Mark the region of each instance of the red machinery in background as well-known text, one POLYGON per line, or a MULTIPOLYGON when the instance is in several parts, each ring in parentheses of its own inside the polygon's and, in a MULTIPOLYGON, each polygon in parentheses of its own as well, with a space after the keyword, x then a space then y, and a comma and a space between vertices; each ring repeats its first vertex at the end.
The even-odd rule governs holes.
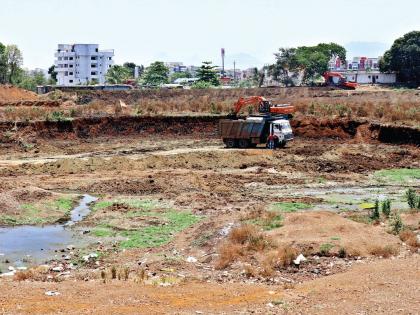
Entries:
POLYGON ((325 80, 325 84, 328 86, 334 86, 339 87, 344 89, 348 89, 355 90, 357 86, 357 83, 347 81, 346 79, 341 73, 337 72, 324 72, 323 76, 325 80))

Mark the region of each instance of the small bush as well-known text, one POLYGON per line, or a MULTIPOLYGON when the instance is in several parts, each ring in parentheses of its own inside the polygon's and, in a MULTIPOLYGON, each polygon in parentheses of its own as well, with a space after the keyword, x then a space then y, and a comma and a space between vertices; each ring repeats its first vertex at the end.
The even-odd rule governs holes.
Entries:
POLYGON ((373 220, 378 220, 380 216, 379 209, 379 201, 377 198, 375 201, 374 207, 371 212, 370 217, 373 220))
POLYGON ((390 224, 392 231, 394 234, 398 234, 403 230, 404 226, 401 218, 398 212, 396 210, 392 215, 390 222, 390 224))
POLYGON ((262 275, 266 277, 272 276, 275 270, 276 269, 280 269, 292 265, 294 258, 295 260, 299 252, 294 248, 289 246, 285 246, 279 249, 271 251, 265 255, 263 261, 261 262, 262 270, 262 275))
POLYGON ((388 199, 387 199, 383 201, 382 206, 382 211, 383 215, 387 218, 390 216, 391 210, 391 201, 388 199))
POLYGON ((408 245, 415 248, 420 247, 420 245, 418 241, 416 233, 410 230, 404 230, 399 233, 399 235, 400 239, 408 245))
POLYGON ((229 235, 229 240, 233 243, 239 244, 243 244, 249 240, 251 238, 255 237, 258 233, 257 228, 256 230, 255 226, 249 225, 243 225, 239 227, 232 229, 232 230, 229 235))
POLYGON ((117 270, 115 266, 114 265, 111 269, 111 277, 112 279, 116 279, 117 277, 117 270))
POLYGON ((334 246, 333 244, 327 243, 323 243, 325 244, 321 244, 320 248, 319 253, 321 256, 328 256, 330 255, 330 251, 334 246))
POLYGON ((406 196, 407 202, 410 208, 412 209, 416 208, 417 202, 417 198, 415 190, 411 188, 409 188, 406 192, 406 196))
POLYGON ((398 249, 390 245, 387 245, 383 246, 372 246, 374 247, 370 248, 369 253, 376 256, 381 256, 385 258, 387 258, 391 256, 394 256, 398 254, 398 249))
POLYGON ((347 257, 347 253, 345 248, 341 247, 339 250, 338 255, 338 257, 343 258, 347 257))
POLYGON ((215 269, 223 269, 227 267, 239 257, 242 256, 243 252, 243 247, 239 244, 234 244, 227 242, 226 241, 219 249, 219 257, 215 267, 217 268, 215 269))

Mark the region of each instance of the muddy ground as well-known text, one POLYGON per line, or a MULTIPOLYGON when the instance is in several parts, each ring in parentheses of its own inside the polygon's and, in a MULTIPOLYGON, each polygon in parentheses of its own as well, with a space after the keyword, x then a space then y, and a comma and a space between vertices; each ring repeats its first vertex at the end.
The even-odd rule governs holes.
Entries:
POLYGON ((400 211, 405 227, 417 235, 419 231, 419 212, 408 208, 404 195, 409 187, 419 190, 420 149, 412 144, 386 144, 374 139, 354 136, 315 139, 299 136, 284 149, 273 151, 262 148, 243 150, 225 149, 211 129, 204 138, 174 132, 162 133, 157 136, 132 133, 123 136, 98 134, 90 138, 76 137, 67 131, 49 133, 48 137, 37 137, 34 147, 27 148, 14 141, 1 147, 0 155, 2 210, 3 225, 11 224, 10 218, 18 219, 13 224, 22 224, 22 212, 32 205, 38 212, 26 212, 25 217, 32 215, 44 219, 44 225, 69 214, 55 202, 64 198, 76 203, 80 194, 89 194, 100 198, 91 206, 92 212, 73 228, 95 241, 69 249, 65 246, 47 265, 17 272, 14 276, 1 278, 2 286, 0 309, 6 314, 102 313, 107 311, 120 314, 147 313, 274 313, 392 313, 415 314, 418 303, 419 265, 418 240, 405 242, 391 231, 391 220, 382 215, 378 221, 369 218, 371 204, 376 200, 392 199, 392 210, 400 211), (232 231, 245 226, 256 227, 250 236, 262 240, 257 247, 231 238, 232 231), (280 259, 289 250, 293 259, 302 253, 307 260, 297 264, 280 259), (58 296, 45 296, 46 291, 60 292, 58 296))
POLYGON ((296 101, 299 113, 291 120, 296 139, 283 149, 272 151, 261 146, 254 149, 226 149, 218 136, 218 121, 223 114, 208 115, 209 108, 226 112, 241 91, 134 91, 122 93, 56 93, 42 97, 3 88, 0 129, 0 284, 0 314, 146 314, 163 313, 188 314, 417 314, 420 302, 417 289, 420 283, 419 265, 420 197, 409 206, 406 194, 420 195, 420 159, 418 119, 418 91, 336 91, 316 88, 247 90, 247 94, 260 94, 279 100, 296 101), (86 199, 93 200, 81 218, 75 211, 86 199), (127 105, 115 112, 115 104, 121 100, 127 105), (179 113, 175 115, 157 115, 166 111, 179 113), (377 218, 374 211, 376 200, 379 206, 377 218), (352 110, 340 114, 344 105, 352 110), (44 248, 37 248, 39 236, 44 248), (388 199, 391 213, 385 212, 388 199), (23 250, 15 251, 24 242, 23 250), (61 114, 75 114, 70 118, 61 114))

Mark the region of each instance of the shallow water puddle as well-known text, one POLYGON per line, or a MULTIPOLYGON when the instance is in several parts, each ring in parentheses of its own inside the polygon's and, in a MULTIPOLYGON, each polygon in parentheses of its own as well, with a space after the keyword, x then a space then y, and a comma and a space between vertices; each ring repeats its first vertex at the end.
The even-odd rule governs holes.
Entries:
POLYGON ((56 224, 41 226, 32 226, 28 225, 11 227, 4 227, 0 228, 0 267, 12 265, 17 266, 40 264, 48 260, 56 258, 58 251, 71 244, 80 245, 84 242, 80 234, 70 227, 80 221, 90 212, 89 203, 98 199, 89 195, 84 195, 78 206, 73 209, 70 214, 70 220, 62 224, 56 224))

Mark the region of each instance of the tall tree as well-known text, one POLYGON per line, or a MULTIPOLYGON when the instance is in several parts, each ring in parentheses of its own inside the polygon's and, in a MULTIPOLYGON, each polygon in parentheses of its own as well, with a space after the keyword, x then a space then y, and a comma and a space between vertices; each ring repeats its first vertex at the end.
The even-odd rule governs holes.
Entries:
POLYGON ((331 59, 337 57, 341 60, 346 60, 346 52, 345 48, 337 44, 333 43, 325 44, 326 43, 321 43, 316 46, 306 46, 298 47, 296 51, 296 55, 297 67, 303 71, 303 82, 307 83, 310 81, 315 79, 320 76, 326 71, 328 71, 328 64, 331 59))
POLYGON ((303 46, 295 48, 281 48, 278 53, 275 54, 276 58, 276 64, 270 66, 270 72, 274 78, 286 84, 293 84, 293 75, 296 76, 301 73, 303 82, 307 83, 321 76, 324 72, 328 70, 328 64, 331 59, 338 57, 342 60, 346 60, 346 51, 344 47, 334 43, 321 43, 315 46, 303 46))
POLYGON ((165 84, 169 82, 169 69, 165 66, 163 62, 159 61, 154 61, 150 66, 146 68, 141 79, 142 84, 148 85, 151 86, 159 86, 163 84, 165 84))
POLYGON ((44 85, 48 82, 47 81, 43 72, 39 70, 36 70, 32 71, 23 71, 20 80, 18 84, 19 87, 29 90, 34 91, 36 91, 36 87, 39 85, 44 85))
POLYGON ((298 68, 296 57, 296 48, 280 48, 278 53, 275 53, 276 63, 269 66, 268 70, 268 74, 272 76, 274 80, 278 81, 282 83, 286 86, 295 85, 293 80, 296 76, 296 72, 292 72, 298 68))
POLYGON ((22 54, 18 47, 15 45, 7 45, 5 51, 7 63, 8 71, 8 83, 13 83, 11 84, 17 83, 19 79, 19 75, 21 74, 21 67, 23 63, 23 59, 22 54))
POLYGON ((405 83, 410 83, 420 85, 420 31, 413 31, 406 34, 402 37, 395 40, 390 50, 386 51, 380 62, 380 71, 385 72, 396 71, 398 78, 398 80, 405 83))
POLYGON ((114 65, 107 71, 106 76, 106 82, 110 84, 120 84, 130 78, 130 73, 128 69, 122 66, 118 65, 114 65))
POLYGON ((48 68, 48 73, 50 76, 50 81, 51 83, 56 84, 57 80, 57 72, 55 70, 55 65, 52 65, 52 66, 48 68))
POLYGON ((201 66, 197 71, 197 76, 201 82, 206 82, 211 84, 212 85, 216 86, 220 85, 220 83, 216 69, 215 71, 216 66, 213 66, 211 61, 203 61, 201 66))
POLYGON ((6 50, 6 46, 1 43, 0 44, 0 84, 4 84, 7 83, 7 68, 8 70, 7 63, 6 50))

